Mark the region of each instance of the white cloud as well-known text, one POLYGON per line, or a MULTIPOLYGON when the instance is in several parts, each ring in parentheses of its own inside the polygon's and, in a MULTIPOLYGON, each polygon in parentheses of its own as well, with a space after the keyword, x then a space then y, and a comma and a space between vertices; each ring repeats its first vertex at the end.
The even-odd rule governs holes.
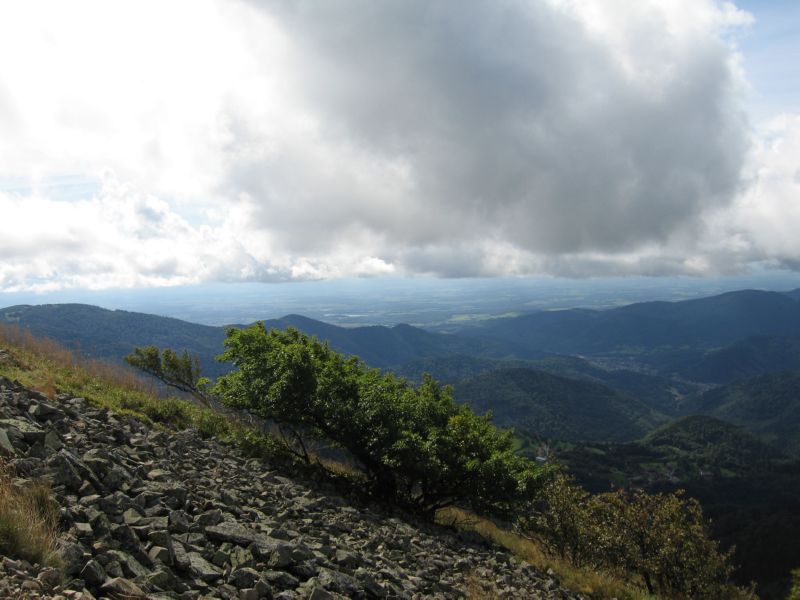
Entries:
POLYGON ((741 178, 751 140, 742 106, 744 83, 727 33, 752 21, 730 3, 698 1, 549 0, 463 3, 418 1, 266 2, 213 1, 109 3, 97 2, 9 2, 0 7, 0 191, 0 290, 165 285, 213 280, 270 280, 422 273, 449 276, 549 273, 571 275, 726 271, 757 261, 796 264, 800 250, 790 232, 800 217, 790 199, 798 170, 786 148, 797 144, 796 121, 788 117, 773 128, 785 149, 765 141, 749 155, 758 178, 741 178), (66 175, 98 183, 98 191, 65 199, 53 191, 52 178, 66 175))

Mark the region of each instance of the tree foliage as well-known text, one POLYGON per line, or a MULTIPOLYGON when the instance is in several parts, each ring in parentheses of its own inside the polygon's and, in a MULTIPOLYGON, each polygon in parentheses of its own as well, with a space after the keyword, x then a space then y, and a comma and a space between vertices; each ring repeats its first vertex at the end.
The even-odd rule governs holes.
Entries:
POLYGON ((255 414, 333 442, 349 451, 363 465, 375 492, 426 513, 457 502, 475 509, 506 514, 538 487, 546 470, 514 454, 512 434, 492 426, 489 415, 477 416, 467 407, 455 404, 451 390, 426 377, 419 386, 367 367, 358 358, 348 358, 331 350, 327 344, 292 329, 267 331, 261 322, 246 329, 229 331, 221 360, 231 361, 236 369, 218 380, 213 391, 229 406, 247 409, 255 414))
POLYGON ((560 473, 546 484, 526 515, 518 520, 518 527, 526 534, 540 537, 550 552, 579 566, 588 565, 625 575, 632 574, 638 575, 647 592, 673 598, 729 598, 742 597, 746 594, 727 583, 732 571, 730 563, 731 552, 720 553, 717 542, 710 539, 707 525, 698 502, 690 498, 684 498, 682 492, 671 494, 649 494, 640 490, 629 492, 623 490, 591 496, 566 476, 560 473))
POLYGON ((180 354, 168 348, 161 351, 156 346, 152 346, 136 347, 133 353, 125 357, 125 361, 130 365, 154 377, 169 386, 190 394, 207 407, 212 403, 209 397, 203 390, 208 383, 207 379, 201 376, 200 360, 184 349, 180 354))
POLYGON ((791 576, 792 582, 791 589, 787 598, 787 600, 800 600, 800 568, 791 570, 791 576))

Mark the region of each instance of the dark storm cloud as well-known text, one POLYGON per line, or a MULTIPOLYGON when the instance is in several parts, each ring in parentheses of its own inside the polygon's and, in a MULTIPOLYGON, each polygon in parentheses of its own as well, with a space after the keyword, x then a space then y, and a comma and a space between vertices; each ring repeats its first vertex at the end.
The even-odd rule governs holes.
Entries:
MULTIPOLYGON (((639 46, 622 55, 573 15, 546 2, 367 1, 311 2, 256 2, 278 22, 291 44, 294 84, 318 124, 316 140, 339 158, 332 166, 302 142, 281 144, 268 160, 240 161, 233 167, 228 185, 254 199, 254 219, 294 251, 317 252, 366 234, 381 241, 381 256, 405 254, 411 271, 429 262, 419 257, 425 248, 460 247, 475 240, 497 239, 524 251, 545 255, 581 252, 631 252, 645 244, 666 242, 675 231, 693 231, 703 210, 728 204, 736 192, 747 145, 728 49, 710 29, 675 40, 663 16, 655 8, 633 25, 639 46)), ((453 274, 461 274, 465 265, 453 263, 453 274)), ((482 262, 469 260, 479 270, 482 262)))

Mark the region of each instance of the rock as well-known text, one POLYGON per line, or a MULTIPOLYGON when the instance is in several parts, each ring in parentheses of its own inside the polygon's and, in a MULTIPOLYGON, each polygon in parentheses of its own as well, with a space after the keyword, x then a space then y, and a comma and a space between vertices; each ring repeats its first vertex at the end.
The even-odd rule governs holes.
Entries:
POLYGON ((265 580, 261 579, 256 583, 255 588, 260 598, 270 600, 273 598, 272 588, 265 580))
POLYGON ((70 543, 66 543, 62 545, 61 552, 62 559, 64 563, 64 573, 68 576, 75 576, 81 571, 85 563, 84 556, 84 548, 78 544, 70 543))
POLYGON ((101 585, 106 579, 106 573, 102 566, 95 560, 89 560, 80 572, 80 577, 91 587, 96 587, 101 585))
POLYGON ((189 571, 191 566, 191 561, 183 545, 179 541, 172 544, 173 563, 176 567, 184 571, 189 571))
POLYGON ((94 534, 94 531, 92 527, 89 523, 75 522, 73 525, 73 530, 78 538, 92 538, 94 534))
POLYGON ((138 508, 132 507, 123 512, 122 518, 124 523, 128 525, 135 525, 142 520, 142 516, 138 508))
POLYGON ((155 562, 160 562, 164 564, 168 565, 172 564, 172 555, 168 549, 160 546, 154 546, 148 551, 148 556, 155 562))
POLYGON ((47 590, 51 590, 61 583, 61 574, 56 568, 48 567, 42 570, 37 576, 37 578, 47 590))
POLYGON ((49 457, 46 462, 46 466, 48 467, 51 479, 54 485, 63 485, 70 490, 77 491, 83 483, 83 479, 68 459, 60 452, 49 457))
POLYGON ((183 533, 189 531, 189 522, 188 517, 184 511, 180 510, 170 511, 168 518, 169 526, 169 531, 172 532, 183 533))
POLYGON ((157 588, 164 590, 177 591, 183 587, 177 578, 169 569, 164 568, 160 568, 155 571, 148 574, 142 578, 143 583, 148 589, 157 588))
POLYGON ((321 585, 327 590, 337 592, 349 597, 355 596, 360 587, 357 581, 352 577, 340 572, 323 567, 318 570, 317 581, 321 585))
POLYGON ((355 576, 361 583, 368 594, 373 597, 378 598, 385 598, 388 594, 385 588, 376 582, 373 576, 364 569, 358 569, 355 574, 355 576))
POLYGON ((322 588, 314 585, 311 592, 308 597, 308 600, 334 600, 335 598, 333 594, 322 588))
POLYGON ((167 480, 171 478, 171 473, 163 469, 153 469, 147 473, 147 478, 154 481, 163 481, 167 480))
POLYGON ((60 408, 43 402, 38 403, 30 406, 28 413, 40 421, 44 421, 56 419, 64 419, 64 413, 60 408))
POLYGON ((282 589, 295 589, 299 584, 299 580, 287 572, 271 570, 264 570, 261 574, 269 583, 282 589))
POLYGON ((59 435, 56 431, 51 430, 46 433, 44 441, 44 445, 46 452, 48 455, 59 450, 64 447, 64 445, 59 435))
POLYGON ((199 553, 193 552, 188 553, 189 564, 189 569, 193 574, 195 576, 207 582, 212 582, 220 578, 222 574, 220 570, 202 557, 199 553))
POLYGON ((16 430, 28 444, 44 443, 45 434, 42 428, 27 420, 16 418, 11 418, 7 419, 0 419, 0 428, 8 431, 9 428, 16 430))
POLYGON ((11 456, 16 456, 16 451, 9 438, 7 433, 5 429, 0 429, 0 455, 11 456))
POLYGON ((260 539, 268 539, 267 536, 256 531, 248 528, 236 522, 227 521, 217 525, 207 526, 205 529, 206 536, 211 540, 223 542, 228 542, 242 546, 246 546, 260 539))
POLYGON ((254 569, 245 567, 237 569, 231 572, 230 576, 228 578, 228 582, 238 588, 254 588, 255 584, 259 581, 260 577, 259 573, 254 569))
POLYGON ((144 591, 131 581, 120 577, 106 580, 103 584, 100 589, 102 593, 106 594, 112 597, 126 600, 133 599, 146 598, 144 591))
POLYGON ((360 564, 361 561, 359 559, 354 553, 340 549, 339 549, 334 552, 333 560, 336 564, 345 567, 352 567, 360 564))
POLYGON ((197 517, 196 522, 200 525, 204 527, 219 524, 223 519, 221 510, 217 509, 207 511, 201 514, 197 517))
POLYGON ((237 546, 229 556, 229 561, 232 568, 245 567, 251 567, 255 565, 255 558, 250 550, 238 547, 237 546))

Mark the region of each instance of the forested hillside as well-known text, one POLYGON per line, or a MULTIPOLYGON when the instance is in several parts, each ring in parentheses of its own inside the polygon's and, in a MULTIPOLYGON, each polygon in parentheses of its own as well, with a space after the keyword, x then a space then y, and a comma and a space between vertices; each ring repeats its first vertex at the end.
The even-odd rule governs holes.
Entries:
POLYGON ((667 417, 656 412, 643 403, 598 383, 570 379, 531 369, 507 369, 486 373, 457 383, 454 388, 455 397, 480 413, 491 411, 495 422, 504 427, 513 427, 520 431, 545 439, 578 440, 604 440, 623 441, 637 439, 658 424, 666 421, 667 417))
POLYGON ((721 384, 727 383, 761 374, 793 370, 800 370, 800 335, 784 335, 780 336, 756 336, 737 341, 730 345, 709 352, 696 363, 688 366, 681 370, 681 375, 689 380, 721 384))
POLYGON ((740 426, 777 447, 800 457, 800 372, 782 372, 761 375, 711 390, 693 399, 684 409, 688 413, 708 414, 740 426))

